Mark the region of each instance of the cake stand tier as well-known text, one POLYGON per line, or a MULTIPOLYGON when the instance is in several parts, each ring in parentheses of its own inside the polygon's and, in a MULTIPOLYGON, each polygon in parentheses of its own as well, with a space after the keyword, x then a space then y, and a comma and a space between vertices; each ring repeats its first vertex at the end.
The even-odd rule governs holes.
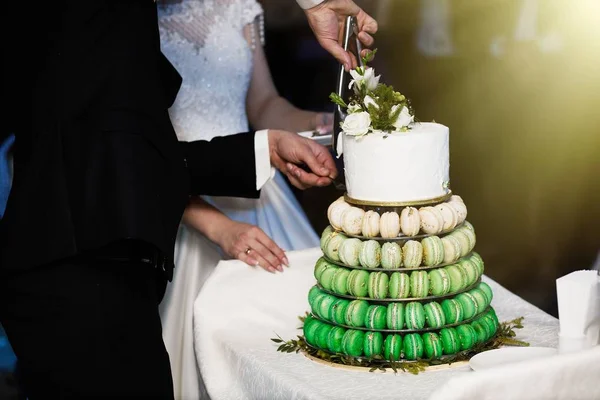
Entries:
POLYGON ((345 202, 353 206, 365 209, 379 211, 395 211, 402 208, 412 206, 423 206, 434 205, 447 201, 452 195, 452 191, 449 189, 447 194, 434 198, 420 200, 406 201, 372 201, 355 199, 351 197, 346 193, 344 195, 345 202))
POLYGON ((379 329, 364 327, 357 327, 326 320, 320 317, 312 312, 310 313, 311 317, 324 323, 335 326, 339 326, 348 329, 367 331, 395 334, 423 333, 428 332, 435 332, 445 328, 450 328, 458 326, 463 324, 467 324, 472 322, 486 313, 490 311, 490 305, 482 311, 476 314, 470 318, 456 323, 443 325, 445 326, 433 328, 430 327, 421 329, 403 329, 399 330, 387 329, 379 329))
POLYGON ((329 258, 324 254, 321 256, 329 263, 350 269, 359 269, 367 271, 378 272, 409 272, 423 270, 425 271, 430 270, 442 268, 451 265, 459 263, 462 260, 467 258, 471 256, 473 252, 469 252, 469 253, 455 261, 454 262, 439 264, 431 266, 422 266, 414 268, 390 268, 388 269, 380 267, 371 268, 367 267, 360 266, 351 266, 343 263, 339 261, 334 261, 329 258))
POLYGON ((481 277, 479 277, 473 284, 465 288, 455 292, 439 296, 431 296, 419 298, 413 298, 394 299, 390 298, 380 299, 375 299, 368 297, 359 297, 346 294, 339 294, 323 288, 318 282, 316 285, 323 292, 339 298, 354 300, 365 300, 371 303, 377 304, 381 303, 386 304, 392 303, 407 302, 427 302, 442 299, 451 298, 456 296, 460 294, 471 290, 477 287, 481 281, 481 277))

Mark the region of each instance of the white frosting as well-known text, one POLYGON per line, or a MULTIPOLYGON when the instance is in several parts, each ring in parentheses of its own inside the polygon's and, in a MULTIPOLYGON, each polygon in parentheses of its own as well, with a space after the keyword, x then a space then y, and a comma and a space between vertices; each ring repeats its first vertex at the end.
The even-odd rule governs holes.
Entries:
POLYGON ((409 131, 402 133, 373 133, 360 137, 343 134, 343 146, 345 177, 347 194, 353 199, 378 202, 396 202, 422 200, 436 198, 447 194, 449 178, 449 128, 438 123, 415 123, 409 131))

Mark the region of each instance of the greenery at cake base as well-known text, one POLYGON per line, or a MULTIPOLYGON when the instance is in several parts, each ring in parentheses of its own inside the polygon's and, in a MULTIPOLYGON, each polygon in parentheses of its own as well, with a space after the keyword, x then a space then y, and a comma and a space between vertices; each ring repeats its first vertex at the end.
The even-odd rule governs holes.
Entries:
MULTIPOLYGON (((311 356, 330 363, 368 368, 370 372, 391 370, 396 373, 400 371, 416 374, 425 371, 427 367, 454 363, 468 360, 475 355, 484 351, 496 349, 502 346, 529 346, 529 343, 516 339, 515 329, 523 328, 522 322, 525 317, 520 317, 513 320, 500 323, 498 331, 495 336, 486 342, 479 344, 468 350, 452 355, 445 356, 441 359, 408 361, 404 360, 394 361, 384 360, 380 355, 373 358, 359 357, 353 357, 342 354, 333 354, 309 345, 301 334, 295 339, 286 341, 278 335, 270 340, 280 345, 276 351, 287 353, 296 353, 303 352, 311 356)), ((304 323, 306 315, 298 318, 304 323)))

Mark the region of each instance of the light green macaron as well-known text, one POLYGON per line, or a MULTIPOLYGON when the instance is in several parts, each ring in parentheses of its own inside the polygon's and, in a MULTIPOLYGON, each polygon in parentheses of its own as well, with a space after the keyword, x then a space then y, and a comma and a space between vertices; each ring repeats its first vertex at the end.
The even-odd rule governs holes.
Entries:
POLYGON ((422 261, 425 266, 432 266, 442 264, 444 260, 444 245, 441 239, 437 236, 432 236, 424 238, 421 242, 423 249, 423 259, 422 261))
POLYGON ((348 269, 342 268, 338 268, 334 273, 332 278, 332 282, 331 289, 335 293, 344 295, 348 293, 348 279, 350 272, 348 269))
POLYGON ((345 324, 349 326, 358 327, 364 327, 366 317, 369 307, 369 303, 364 300, 352 300, 348 305, 346 309, 345 324))
POLYGON ((368 290, 369 297, 373 299, 383 299, 387 297, 388 293, 389 283, 389 279, 388 275, 384 272, 371 272, 369 277, 368 290))
POLYGON ((403 264, 405 268, 416 268, 420 266, 422 262, 423 254, 423 248, 422 244, 418 241, 414 240, 408 240, 402 247, 403 260, 403 264))
POLYGON ((428 272, 429 278, 429 285, 431 294, 435 296, 440 296, 448 294, 450 291, 451 286, 450 281, 450 277, 446 269, 440 268, 439 269, 435 269, 428 272))
POLYGON ((369 272, 362 270, 355 269, 350 272, 348 276, 348 283, 347 287, 348 293, 354 296, 359 297, 366 297, 368 290, 369 276, 369 272))
POLYGON ((405 324, 407 329, 423 329, 425 325, 425 314, 424 309, 422 304, 417 302, 410 302, 406 304, 405 313, 405 324))
POLYGON ((429 292, 429 281, 428 272, 420 270, 418 271, 413 271, 410 276, 411 296, 415 298, 423 298, 428 296, 429 292))
POLYGON ((493 292, 491 288, 488 284, 484 282, 480 282, 480 283, 478 286, 479 289, 483 291, 486 296, 488 300, 488 305, 492 303, 491 302, 493 298, 493 292))
POLYGON ((390 277, 389 284, 389 288, 388 293, 390 298, 397 299, 402 299, 410 297, 410 280, 409 276, 405 273, 397 272, 393 272, 390 277))
POLYGON ((346 236, 338 232, 334 232, 329 240, 327 241, 325 250, 324 251, 325 255, 330 259, 334 261, 340 261, 339 254, 339 249, 342 244, 347 238, 346 236))
POLYGON ((464 312, 461 304, 458 300, 454 299, 444 299, 441 303, 442 309, 444 313, 446 322, 448 324, 454 324, 463 321, 464 317, 464 312))
POLYGON ((394 242, 387 242, 382 245, 381 251, 381 266, 385 269, 393 269, 400 268, 402 264, 402 250, 398 243, 394 242))
POLYGON ((464 270, 467 277, 466 287, 473 285, 479 278, 479 273, 476 265, 468 259, 462 259, 456 264, 464 270))
POLYGON ((356 238, 349 238, 343 242, 339 249, 339 257, 341 262, 347 265, 352 266, 360 266, 359 255, 362 244, 361 240, 356 238))
POLYGON ((381 245, 375 240, 370 240, 362 242, 361 249, 359 255, 359 259, 360 263, 363 267, 370 268, 376 268, 380 266, 381 262, 381 245))
POLYGON ((399 330, 403 329, 405 318, 404 312, 405 310, 405 305, 402 303, 391 303, 387 305, 386 320, 386 324, 388 329, 393 330, 399 330))
POLYGON ((447 264, 452 263, 456 261, 461 257, 462 251, 459 241, 453 235, 448 235, 441 238, 444 249, 444 258, 443 262, 447 264))
POLYGON ((446 324, 445 315, 441 306, 439 303, 434 301, 424 304, 423 308, 425 313, 426 325, 432 328, 441 328, 446 324))
POLYGON ((454 264, 444 267, 444 268, 450 277, 450 293, 455 293, 461 290, 467 286, 467 279, 466 272, 456 264, 454 264))
POLYGON ((329 224, 324 230, 321 235, 320 240, 320 247, 323 252, 325 250, 327 241, 329 240, 331 236, 334 231, 333 227, 329 224))

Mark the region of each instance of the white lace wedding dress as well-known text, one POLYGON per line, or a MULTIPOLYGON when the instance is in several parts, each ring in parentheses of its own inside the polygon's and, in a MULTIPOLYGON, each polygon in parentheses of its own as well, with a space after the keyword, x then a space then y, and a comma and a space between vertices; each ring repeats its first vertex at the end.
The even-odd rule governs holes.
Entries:
MULTIPOLYGON (((253 52, 256 46, 261 46, 262 28, 262 8, 255 0, 188 0, 181 2, 162 2, 158 9, 162 51, 183 76, 183 82, 175 103, 169 112, 179 139, 187 141, 211 138, 249 131, 245 105, 253 64, 253 52), (243 32, 249 32, 252 39, 247 40, 243 32)), ((219 250, 199 233, 182 225, 178 235, 175 253, 175 275, 160 306, 165 344, 170 354, 176 399, 194 399, 207 397, 205 386, 200 377, 202 370, 202 349, 194 348, 195 339, 193 326, 203 321, 193 321, 193 304, 203 284, 221 258, 219 250)), ((249 199, 214 197, 205 199, 235 220, 257 225, 284 250, 295 250, 319 246, 319 239, 283 177, 278 174, 262 188, 260 199, 249 199)), ((236 162, 224 156, 223 162, 236 162)))

